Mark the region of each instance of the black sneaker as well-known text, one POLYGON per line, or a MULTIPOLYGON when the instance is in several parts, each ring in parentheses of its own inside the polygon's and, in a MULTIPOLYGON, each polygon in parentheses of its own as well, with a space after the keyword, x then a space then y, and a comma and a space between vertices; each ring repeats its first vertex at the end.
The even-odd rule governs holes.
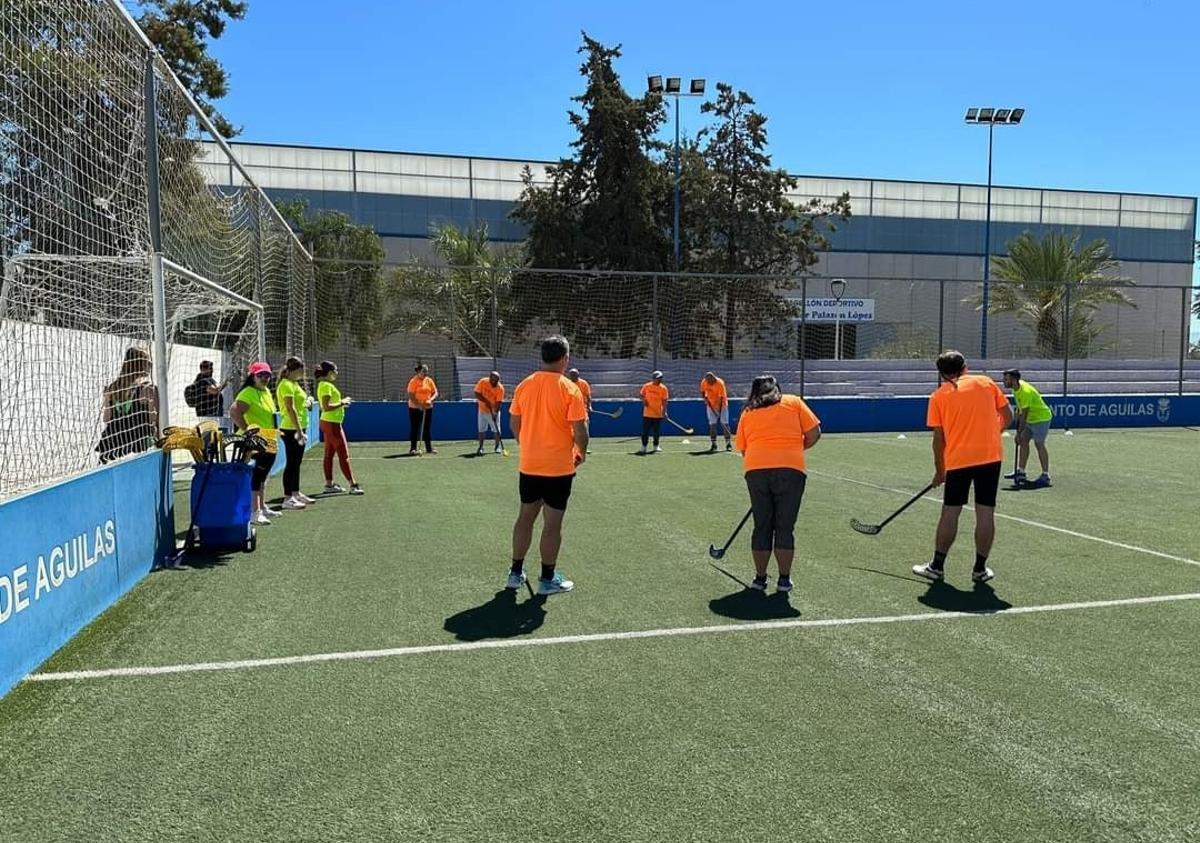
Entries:
POLYGON ((777 592, 781 592, 786 593, 792 591, 793 587, 790 577, 779 576, 777 583, 777 592))
POLYGON ((992 569, 985 567, 982 571, 978 570, 973 570, 972 575, 972 580, 976 583, 985 583, 995 578, 995 575, 992 569))
POLYGON ((749 585, 749 588, 756 591, 765 592, 767 588, 767 579, 764 575, 763 577, 755 577, 749 585))

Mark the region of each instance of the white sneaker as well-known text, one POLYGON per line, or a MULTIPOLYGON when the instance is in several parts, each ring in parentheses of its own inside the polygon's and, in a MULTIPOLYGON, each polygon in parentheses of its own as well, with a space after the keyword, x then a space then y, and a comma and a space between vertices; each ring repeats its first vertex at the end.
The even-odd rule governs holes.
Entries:
POLYGON ((272 524, 271 519, 261 510, 256 512, 251 520, 251 523, 258 526, 264 526, 272 524))
POLYGON ((527 576, 525 572, 515 573, 509 572, 505 588, 511 590, 518 590, 527 582, 527 576))
POLYGON ((502 446, 498 445, 494 447, 494 453, 497 454, 502 454, 503 450, 502 446))
POLYGON ((284 501, 281 507, 285 510, 303 510, 307 508, 307 505, 301 500, 295 497, 291 497, 284 501))
POLYGON ((933 582, 941 582, 944 578, 944 570, 935 569, 929 563, 913 566, 911 567, 912 573, 933 582))
POLYGON ((663 450, 661 446, 662 445, 656 445, 654 448, 654 453, 661 453, 663 450))
POLYGON ((364 492, 360 485, 354 483, 351 487, 349 494, 353 496, 360 496, 364 494, 364 492))
POLYGON ((556 573, 552 579, 548 580, 539 578, 537 594, 543 596, 552 594, 569 592, 573 589, 574 585, 573 581, 565 579, 561 573, 556 573))
POLYGON ((307 505, 315 504, 317 501, 316 499, 306 495, 302 493, 297 493, 296 497, 302 502, 307 505))
POLYGON ((647 452, 647 450, 644 446, 637 451, 638 456, 639 455, 645 455, 647 452))
POLYGON ((993 570, 985 566, 984 571, 972 571, 972 580, 976 583, 985 583, 995 578, 993 570))
POLYGON ((260 512, 270 518, 274 518, 279 517, 284 513, 280 510, 271 509, 269 506, 265 506, 260 512))
POLYGON ((345 489, 339 485, 335 484, 327 484, 324 488, 324 494, 337 494, 344 493, 345 489))

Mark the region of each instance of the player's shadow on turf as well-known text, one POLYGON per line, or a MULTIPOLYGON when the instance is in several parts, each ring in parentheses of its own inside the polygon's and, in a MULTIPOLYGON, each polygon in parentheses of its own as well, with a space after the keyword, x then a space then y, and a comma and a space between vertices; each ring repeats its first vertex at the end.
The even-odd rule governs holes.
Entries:
POLYGON ((800 616, 800 611, 790 604, 787 594, 778 592, 767 594, 747 588, 710 601, 709 608, 715 614, 731 618, 751 621, 794 618, 800 616))
POLYGON ((546 614, 544 607, 547 597, 537 596, 518 603, 516 590, 502 589, 496 593, 492 599, 482 605, 468 609, 447 618, 444 623, 444 629, 461 641, 477 641, 486 639, 505 638, 528 634, 536 630, 543 624, 546 614))
POLYGON ((917 598, 920 603, 938 610, 982 614, 999 612, 1012 608, 1012 604, 998 597, 989 583, 975 584, 970 591, 961 590, 946 582, 930 583, 926 592, 917 598))

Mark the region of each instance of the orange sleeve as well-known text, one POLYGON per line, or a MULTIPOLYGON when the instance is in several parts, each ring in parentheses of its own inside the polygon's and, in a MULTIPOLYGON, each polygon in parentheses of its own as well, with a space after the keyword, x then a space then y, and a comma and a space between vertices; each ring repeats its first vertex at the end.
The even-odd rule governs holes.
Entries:
POLYGON ((939 428, 943 426, 940 397, 937 391, 930 398, 927 413, 927 427, 934 428, 939 428))
POLYGON ((520 395, 521 391, 519 385, 514 391, 511 403, 510 402, 509 413, 511 415, 521 415, 520 404, 520 395))
POLYGON ((801 398, 798 405, 798 413, 800 420, 802 431, 806 433, 820 426, 820 420, 806 403, 801 398))
POLYGON ((994 381, 990 381, 995 394, 995 406, 998 411, 1003 409, 1009 405, 1008 398, 1000 388, 994 381))
POLYGON ((664 401, 669 400, 670 394, 669 389, 664 385, 662 388, 662 396, 664 401))
POLYGON ((567 391, 568 395, 567 420, 572 423, 585 420, 588 418, 586 406, 582 393, 576 387, 567 391))
POLYGON ((747 446, 747 424, 748 420, 746 412, 743 412, 738 421, 737 429, 735 435, 735 444, 738 451, 744 453, 747 446))

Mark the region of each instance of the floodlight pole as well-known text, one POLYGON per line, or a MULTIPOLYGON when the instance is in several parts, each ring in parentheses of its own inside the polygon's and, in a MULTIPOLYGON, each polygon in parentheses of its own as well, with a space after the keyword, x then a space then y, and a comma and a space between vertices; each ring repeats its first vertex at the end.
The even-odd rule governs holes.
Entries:
POLYGON ((986 199, 985 239, 982 296, 981 339, 980 359, 988 359, 988 321, 990 301, 990 232, 993 163, 993 146, 994 122, 989 122, 987 182, 986 199))
POLYGON ((673 245, 674 272, 678 273, 680 269, 680 228, 681 160, 680 137, 680 96, 675 94, 675 105, 674 174, 673 245))

